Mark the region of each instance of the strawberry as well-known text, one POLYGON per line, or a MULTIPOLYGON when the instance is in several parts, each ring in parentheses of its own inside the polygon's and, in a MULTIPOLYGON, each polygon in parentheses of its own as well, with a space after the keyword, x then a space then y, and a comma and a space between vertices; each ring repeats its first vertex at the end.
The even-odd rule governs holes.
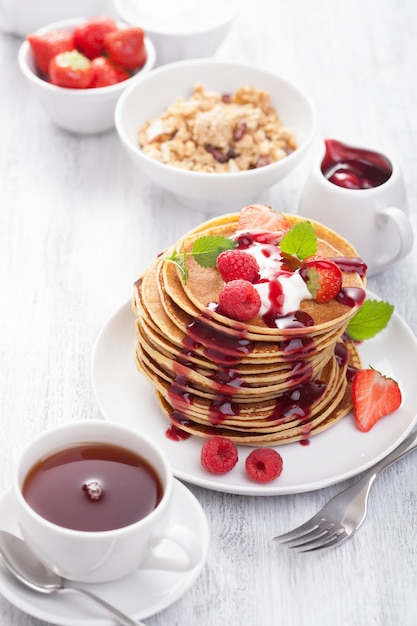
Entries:
POLYGON ((61 53, 52 58, 49 64, 49 74, 51 83, 58 86, 68 88, 83 89, 91 87, 93 77, 93 70, 91 66, 91 61, 86 57, 76 50, 61 53))
POLYGON ((401 392, 398 383, 391 378, 386 377, 376 370, 371 368, 361 370, 354 376, 352 384, 352 397, 355 422, 359 430, 363 432, 368 432, 374 425, 378 421, 384 416, 389 414, 398 409, 402 402, 401 392))
POLYGON ((261 204, 254 204, 244 207, 240 212, 237 230, 241 231, 257 229, 257 230, 272 231, 279 233, 277 240, 290 228, 290 226, 285 216, 272 210, 269 206, 261 204))
POLYGON ((306 283, 308 289, 316 301, 322 303, 327 302, 335 298, 339 292, 342 285, 342 273, 339 267, 331 260, 314 255, 305 259, 302 263, 300 269, 300 275, 306 283))
POLYGON ((129 73, 121 68, 114 65, 111 60, 103 56, 98 56, 91 61, 91 66, 93 70, 93 77, 91 85, 92 88, 102 87, 122 82, 130 77, 129 73))
POLYGON ((117 29, 116 23, 112 18, 100 16, 96 16, 89 19, 74 29, 74 47, 88 58, 92 59, 104 53, 104 39, 107 34, 117 29))
POLYGON ((72 50, 74 47, 74 42, 72 33, 57 29, 47 33, 41 34, 36 33, 30 34, 26 38, 29 43, 32 50, 37 68, 42 74, 47 74, 50 60, 57 54, 63 52, 72 50))
POLYGON ((144 32, 141 28, 132 26, 123 29, 119 29, 106 35, 104 39, 105 50, 113 62, 125 69, 130 70, 134 70, 143 66, 146 60, 147 55, 144 40, 144 32))

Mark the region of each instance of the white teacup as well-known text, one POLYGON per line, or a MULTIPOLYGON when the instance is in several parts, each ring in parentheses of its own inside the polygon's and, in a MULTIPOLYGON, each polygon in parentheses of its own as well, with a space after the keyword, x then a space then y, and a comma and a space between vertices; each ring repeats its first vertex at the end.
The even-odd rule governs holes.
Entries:
MULTIPOLYGON (((413 244, 413 232, 407 209, 405 186, 399 165, 393 158, 385 156, 391 165, 391 174, 387 180, 381 184, 369 188, 355 189, 339 186, 326 178, 321 169, 323 160, 326 154, 326 144, 324 143, 314 163, 300 198, 298 211, 300 215, 320 222, 337 232, 352 243, 368 267, 367 276, 374 275, 403 258, 410 252, 413 244)), ((358 146, 352 150, 365 150, 381 156, 381 152, 358 146)))
MULTIPOLYGON (((16 518, 23 537, 44 564, 64 578, 85 582, 105 582, 125 576, 139 568, 182 571, 186 571, 194 567, 201 557, 201 549, 197 534, 180 525, 171 525, 169 520, 173 487, 173 475, 165 455, 150 439, 134 430, 111 422, 93 420, 71 423, 44 431, 27 445, 20 455, 14 475, 12 488, 16 511, 16 518), (34 474, 39 464, 58 452, 76 447, 80 445, 92 444, 121 448, 142 458, 155 474, 159 483, 159 503, 142 518, 127 525, 106 530, 77 530, 60 525, 47 519, 32 507, 22 493, 29 476, 34 474), (175 558, 165 558, 157 553, 157 548, 163 539, 173 542, 181 548, 174 550, 175 558)), ((102 482, 101 497, 113 497, 114 492, 106 493, 109 483, 97 476, 91 476, 92 481, 102 482)), ((87 498, 97 498, 97 490, 82 494, 87 498)), ((137 492, 130 493, 133 497, 140 493, 141 485, 137 483, 137 492)), ((86 489, 77 481, 77 490, 86 489)), ((52 489, 46 500, 53 497, 52 489)), ((119 506, 123 508, 124 499, 119 506)), ((71 475, 71 487, 74 482, 71 475)), ((89 506, 83 502, 82 507, 89 506)), ((69 473, 67 464, 65 471, 69 473)))

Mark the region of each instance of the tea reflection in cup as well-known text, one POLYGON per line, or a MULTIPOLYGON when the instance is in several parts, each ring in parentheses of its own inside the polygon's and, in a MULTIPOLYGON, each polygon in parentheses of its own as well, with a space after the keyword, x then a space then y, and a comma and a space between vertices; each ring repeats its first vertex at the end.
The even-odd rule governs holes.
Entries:
POLYGON ((298 212, 301 216, 319 221, 348 240, 357 250, 359 255, 368 266, 368 277, 376 274, 408 255, 411 250, 414 238, 411 223, 408 216, 404 180, 399 166, 394 159, 378 151, 364 147, 356 147, 328 138, 323 144, 310 172, 300 198, 298 212))
POLYGON ((29 443, 20 454, 14 474, 12 487, 17 521, 22 535, 41 561, 48 567, 65 578, 82 582, 104 582, 121 578, 140 568, 179 571, 189 571, 201 558, 201 548, 197 533, 179 524, 170 525, 174 477, 164 453, 147 437, 133 429, 103 420, 88 420, 63 425, 44 431, 29 443), (164 539, 176 545, 175 558, 165 557, 157 547, 164 539))

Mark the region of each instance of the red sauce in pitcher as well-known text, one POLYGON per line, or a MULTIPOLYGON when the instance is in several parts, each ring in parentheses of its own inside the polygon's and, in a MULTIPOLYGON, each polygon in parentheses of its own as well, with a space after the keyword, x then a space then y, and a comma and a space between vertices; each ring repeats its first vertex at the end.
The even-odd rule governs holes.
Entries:
POLYGON ((387 181, 392 174, 392 166, 390 162, 386 157, 379 153, 346 145, 338 141, 331 139, 325 140, 326 152, 321 164, 321 170, 324 175, 329 181, 338 186, 350 189, 367 189, 379 186, 387 181))

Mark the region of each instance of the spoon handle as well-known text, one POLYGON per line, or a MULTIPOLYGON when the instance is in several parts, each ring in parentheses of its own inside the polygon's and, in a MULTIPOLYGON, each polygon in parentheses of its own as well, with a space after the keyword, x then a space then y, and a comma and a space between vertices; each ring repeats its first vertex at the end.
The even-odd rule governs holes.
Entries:
POLYGON ((94 601, 98 604, 104 608, 116 619, 118 624, 122 626, 146 626, 141 622, 137 622, 118 610, 117 608, 111 605, 101 598, 88 591, 84 589, 73 587, 64 587, 60 589, 59 588, 58 593, 71 593, 69 592, 77 593, 86 597, 94 601))

